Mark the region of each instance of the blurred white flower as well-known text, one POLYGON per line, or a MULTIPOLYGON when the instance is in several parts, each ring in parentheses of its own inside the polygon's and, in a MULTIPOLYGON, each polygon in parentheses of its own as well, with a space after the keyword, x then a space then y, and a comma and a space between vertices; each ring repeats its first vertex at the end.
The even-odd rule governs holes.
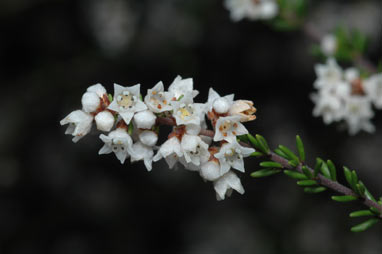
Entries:
POLYGON ((374 112, 372 111, 371 104, 370 100, 364 96, 354 95, 349 97, 345 101, 345 110, 344 119, 347 124, 350 135, 354 135, 362 130, 371 133, 375 131, 375 126, 371 123, 370 119, 374 116, 374 112))
POLYGON ((317 77, 316 81, 314 82, 314 86, 317 90, 318 89, 325 87, 336 85, 338 82, 342 82, 343 76, 343 72, 341 67, 339 66, 334 58, 329 58, 326 63, 327 64, 316 64, 315 66, 315 70, 317 77))
POLYGON ((271 19, 275 17, 278 13, 278 6, 275 0, 225 0, 224 3, 225 7, 230 11, 230 16, 233 21, 239 21, 245 18, 247 18, 250 20, 267 19, 271 19))
POLYGON ((127 132, 125 128, 117 128, 116 130, 112 131, 107 135, 102 134, 98 137, 104 142, 104 146, 99 150, 99 154, 108 154, 112 152, 114 152, 116 156, 121 163, 122 164, 123 164, 125 160, 129 155, 133 153, 132 147, 133 143, 133 142, 130 136, 127 132))
POLYGON ((114 83, 114 99, 108 107, 111 110, 118 112, 127 125, 129 124, 134 115, 134 113, 142 111, 147 109, 147 107, 140 99, 140 84, 135 85, 130 87, 124 87, 114 83))
POLYGON ((321 40, 320 46, 322 53, 326 56, 333 56, 335 53, 337 49, 337 40, 335 35, 331 34, 326 34, 321 40))
POLYGON ((236 190, 238 193, 243 194, 245 192, 240 180, 234 172, 230 171, 225 174, 216 180, 214 182, 214 188, 216 192, 217 201, 218 200, 224 200, 226 195, 230 196, 232 192, 232 190, 236 190))
POLYGON ((382 73, 378 73, 373 75, 364 81, 364 89, 366 93, 366 95, 370 98, 374 105, 377 109, 382 109, 382 73))
POLYGON ((69 124, 65 132, 65 134, 71 135, 75 137, 71 140, 76 143, 78 141, 83 137, 90 132, 92 125, 93 120, 93 116, 92 115, 81 110, 76 110, 70 113, 70 114, 60 121, 60 124, 63 125, 69 124))

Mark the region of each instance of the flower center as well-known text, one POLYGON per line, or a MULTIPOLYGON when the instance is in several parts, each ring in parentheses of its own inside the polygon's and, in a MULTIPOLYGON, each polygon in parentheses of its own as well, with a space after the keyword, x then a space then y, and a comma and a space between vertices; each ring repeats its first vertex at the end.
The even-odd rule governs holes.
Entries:
POLYGON ((117 101, 118 105, 125 109, 130 108, 132 108, 135 101, 136 101, 136 97, 131 94, 130 92, 126 91, 125 91, 117 97, 117 101))
POLYGON ((189 117, 193 114, 193 110, 191 106, 192 105, 185 106, 187 105, 182 105, 179 109, 178 113, 180 116, 182 120, 183 120, 188 117, 189 117))

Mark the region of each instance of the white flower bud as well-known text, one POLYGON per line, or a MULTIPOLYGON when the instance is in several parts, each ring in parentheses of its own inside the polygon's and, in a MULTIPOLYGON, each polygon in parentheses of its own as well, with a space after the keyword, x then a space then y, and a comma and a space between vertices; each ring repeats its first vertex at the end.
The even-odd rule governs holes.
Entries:
POLYGON ((144 144, 148 146, 154 146, 156 143, 158 139, 158 135, 154 132, 153 131, 145 130, 139 134, 139 140, 144 144))
POLYGON ((93 85, 87 88, 87 92, 92 92, 96 93, 99 97, 101 97, 108 92, 106 90, 101 84, 98 83, 98 84, 93 85))
POLYGON ((83 109, 84 111, 89 113, 94 112, 96 111, 100 104, 100 99, 98 95, 96 93, 92 92, 85 92, 82 97, 82 101, 81 99, 83 109))
POLYGON ((111 130, 114 124, 115 119, 112 113, 106 110, 99 113, 95 116, 95 120, 97 127, 98 130, 107 132, 111 130))
POLYGON ((208 161, 201 166, 200 173, 201 177, 209 181, 214 181, 218 179, 221 175, 220 174, 220 166, 218 162, 216 161, 208 161))
POLYGON ((222 97, 221 97, 217 99, 213 102, 213 108, 218 114, 222 114, 227 113, 229 109, 231 104, 229 102, 226 98, 222 97))
POLYGON ((150 111, 149 110, 146 110, 139 112, 134 115, 134 121, 137 127, 143 129, 150 129, 154 125, 156 120, 156 116, 150 111))

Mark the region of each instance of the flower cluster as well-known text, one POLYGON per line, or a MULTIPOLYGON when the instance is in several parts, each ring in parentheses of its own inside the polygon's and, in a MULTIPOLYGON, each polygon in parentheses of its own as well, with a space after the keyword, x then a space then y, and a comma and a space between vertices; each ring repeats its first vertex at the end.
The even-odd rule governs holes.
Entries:
POLYGON ((278 6, 275 0, 225 0, 224 4, 226 8, 230 11, 230 16, 233 21, 239 21, 247 17, 249 20, 257 20, 261 19, 265 20, 274 18, 278 13, 278 6))
POLYGON ((186 169, 198 172, 204 180, 213 182, 218 200, 222 200, 231 194, 233 189, 242 194, 244 190, 239 178, 233 170, 244 172, 244 163, 243 158, 251 155, 256 150, 241 145, 237 140, 237 136, 249 133, 242 123, 256 119, 253 102, 244 100, 234 100, 234 95, 221 96, 210 87, 207 103, 195 103, 194 99, 199 91, 193 89, 193 82, 192 78, 182 79, 179 75, 165 92, 163 82, 157 83, 152 89, 148 89, 144 99, 140 92, 140 84, 127 87, 114 84, 114 96, 108 95, 104 87, 99 84, 90 86, 82 97, 82 110, 73 111, 60 122, 61 125, 69 124, 66 133, 74 136, 73 141, 76 142, 90 132, 94 121, 97 129, 103 132, 99 137, 104 143, 98 154, 114 153, 121 163, 130 158, 131 162, 138 161, 143 161, 148 171, 152 170, 152 163, 163 158, 172 169, 179 162, 186 169), (157 146, 160 125, 172 125, 172 130, 167 139, 162 145, 157 146), (207 130, 207 118, 214 130, 207 130))
POLYGON ((362 130, 371 133, 376 130, 370 119, 374 116, 373 106, 378 109, 382 109, 382 73, 375 74, 367 78, 362 78, 359 72, 356 68, 350 68, 343 70, 333 58, 329 58, 325 64, 317 64, 315 67, 317 78, 314 83, 314 86, 318 91, 312 94, 311 98, 315 104, 313 115, 317 117, 322 116, 325 124, 329 124, 336 121, 344 121, 348 128, 349 134, 353 135, 362 130))

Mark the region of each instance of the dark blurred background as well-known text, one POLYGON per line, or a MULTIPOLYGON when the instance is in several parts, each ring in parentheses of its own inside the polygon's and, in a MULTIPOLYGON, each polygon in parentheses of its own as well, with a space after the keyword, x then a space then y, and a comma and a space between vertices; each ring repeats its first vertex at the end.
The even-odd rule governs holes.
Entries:
MULTIPOLYGON (((299 133, 304 140, 310 163, 317 156, 335 161, 338 167, 346 165, 357 171, 372 193, 382 195, 382 114, 378 111, 374 120, 377 130, 374 135, 362 133, 352 137, 335 125, 325 126, 320 118, 312 118, 313 105, 309 98, 315 76, 313 67, 316 62, 308 53, 312 42, 301 32, 276 32, 264 23, 244 21, 234 24, 219 0, 0 0, 0 80, 1 88, 0 113, 0 253, 50 253, 54 254, 121 253, 238 253, 382 253, 382 229, 381 224, 362 234, 351 233, 348 228, 360 221, 348 217, 349 212, 361 207, 356 204, 340 204, 330 201, 330 193, 310 196, 297 187, 294 181, 282 175, 260 180, 250 178, 249 173, 258 168, 258 159, 246 159, 246 173, 241 177, 246 193, 242 196, 236 193, 225 201, 217 202, 212 184, 203 182, 197 174, 183 169, 170 170, 163 161, 154 164, 152 172, 148 173, 142 163, 121 165, 114 155, 97 156, 102 143, 95 131, 75 145, 58 122, 70 112, 80 107, 82 94, 88 86, 100 82, 112 93, 114 82, 127 86, 140 82, 144 92, 161 80, 167 85, 178 75, 194 78, 195 88, 201 91, 196 101, 203 102, 207 99, 208 89, 211 85, 221 94, 235 93, 237 98, 254 100, 258 119, 246 126, 251 132, 263 134, 273 147, 280 144, 294 147, 294 136, 299 133)), ((311 1, 309 20, 322 32, 328 32, 339 24, 360 29, 370 36, 369 59, 375 63, 382 57, 381 23, 381 1, 311 1)))

